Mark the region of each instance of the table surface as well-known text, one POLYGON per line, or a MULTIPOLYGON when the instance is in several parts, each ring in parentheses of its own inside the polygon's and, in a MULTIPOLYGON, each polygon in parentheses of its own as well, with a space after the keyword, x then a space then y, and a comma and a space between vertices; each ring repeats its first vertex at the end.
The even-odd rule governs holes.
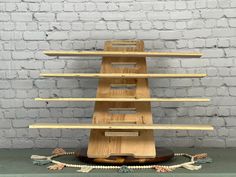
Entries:
MULTIPOLYGON (((141 177, 145 176, 150 177, 158 176, 183 177, 206 176, 211 177, 213 176, 236 177, 236 148, 226 148, 228 149, 220 148, 171 148, 175 153, 182 152, 191 154, 202 153, 208 153, 208 156, 212 158, 214 162, 206 164, 203 164, 201 169, 197 171, 191 171, 184 169, 178 169, 173 172, 169 173, 164 173, 158 174, 152 169, 140 170, 136 170, 132 173, 118 173, 117 170, 93 170, 89 173, 78 173, 75 168, 65 168, 61 171, 50 171, 46 169, 47 165, 41 166, 33 165, 30 156, 34 154, 37 155, 47 155, 51 154, 52 149, 0 149, 0 177, 18 177, 16 176, 22 177, 26 176, 27 177, 31 176, 36 177, 42 176, 43 177, 48 177, 46 176, 54 177, 59 176, 57 177, 91 176, 95 177, 114 176, 112 177, 121 176, 130 176, 141 177)), ((75 157, 71 156, 67 156, 65 157, 60 157, 63 162, 75 163, 79 163, 75 157)), ((174 164, 188 160, 182 157, 181 157, 172 159, 170 162, 163 163, 160 165, 170 164, 174 164)), ((74 150, 69 150, 65 149, 68 151, 72 151, 74 150)))

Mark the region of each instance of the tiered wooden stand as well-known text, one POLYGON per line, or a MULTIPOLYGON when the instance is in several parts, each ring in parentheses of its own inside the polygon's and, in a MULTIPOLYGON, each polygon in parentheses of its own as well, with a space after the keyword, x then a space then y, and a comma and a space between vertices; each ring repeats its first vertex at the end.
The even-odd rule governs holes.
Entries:
POLYGON ((87 155, 90 158, 107 158, 111 156, 131 156, 135 158, 157 158, 158 152, 156 154, 155 142, 152 130, 213 130, 212 125, 168 124, 153 124, 153 120, 152 116, 150 103, 154 101, 161 102, 206 102, 210 100, 206 98, 150 98, 150 92, 148 84, 148 78, 198 78, 205 77, 206 74, 147 74, 146 57, 201 57, 201 53, 178 53, 156 52, 144 52, 144 42, 139 41, 106 41, 104 51, 46 51, 45 54, 51 56, 103 56, 100 73, 45 73, 40 75, 46 77, 84 77, 99 78, 99 83, 96 98, 37 98, 34 100, 43 101, 95 101, 95 108, 91 124, 71 124, 41 123, 30 125, 30 128, 62 128, 91 129, 87 155))

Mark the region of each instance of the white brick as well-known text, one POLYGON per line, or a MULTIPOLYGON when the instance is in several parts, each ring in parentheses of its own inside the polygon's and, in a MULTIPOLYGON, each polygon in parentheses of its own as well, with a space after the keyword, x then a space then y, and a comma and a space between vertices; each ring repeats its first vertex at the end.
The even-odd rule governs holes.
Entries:
POLYGON ((69 38, 72 40, 89 39, 88 38, 90 37, 90 33, 86 31, 80 31, 76 32, 72 32, 69 34, 69 38))
POLYGON ((228 17, 236 17, 236 13, 235 9, 225 9, 224 12, 225 16, 228 17))
POLYGON ((16 4, 14 3, 6 3, 5 6, 6 11, 10 11, 11 12, 16 10, 16 4))
POLYGON ((217 86, 215 87, 222 86, 224 84, 223 79, 219 78, 204 78, 200 80, 202 81, 201 82, 203 86, 209 86, 207 87, 213 86, 217 86))
POLYGON ((24 99, 24 107, 27 108, 44 108, 45 110, 46 104, 45 102, 36 101, 32 99, 24 99))
POLYGON ((234 77, 227 77, 224 79, 224 83, 228 86, 236 86, 236 81, 234 77))
POLYGON ((9 21, 10 19, 10 18, 9 14, 5 13, 0 13, 0 22, 3 21, 9 21))
POLYGON ((38 137, 35 141, 35 146, 38 148, 56 148, 58 145, 58 140, 56 139, 38 139, 38 137))
POLYGON ((217 27, 228 27, 228 20, 226 18, 222 18, 218 20, 217 21, 217 27))
POLYGON ((192 84, 192 83, 191 79, 175 79, 171 80, 171 86, 176 87, 191 86, 192 84))
POLYGON ((209 0, 211 1, 207 1, 207 7, 210 8, 216 8, 218 5, 217 0, 209 0))
POLYGON ((175 31, 168 31, 164 32, 160 32, 160 38, 162 39, 169 40, 173 40, 180 39, 182 35, 181 32, 175 31))
MULTIPOLYGON (((11 145, 11 140, 8 138, 1 138, 0 141, 0 148, 6 148, 8 149, 12 148, 11 145)), ((13 0, 11 0, 11 1, 12 1, 13 0)), ((15 0, 15 1, 16 1, 17 0, 15 0)))
POLYGON ((236 27, 236 19, 229 19, 229 26, 232 27, 236 27))
POLYGON ((27 6, 28 7, 26 3, 18 3, 16 4, 17 8, 16 6, 17 11, 24 12, 28 11, 27 10, 27 6))
POLYGON ((145 20, 146 18, 145 13, 143 12, 126 12, 125 15, 124 14, 126 20, 145 20))
POLYGON ((192 20, 193 21, 189 21, 187 24, 188 28, 192 29, 203 28, 204 28, 205 24, 203 20, 192 20))
POLYGON ((219 39, 218 42, 218 46, 221 47, 229 47, 230 43, 229 39, 219 39))
POLYGON ((205 49, 201 51, 203 52, 201 53, 204 53, 204 57, 209 58, 219 57, 223 57, 224 55, 224 51, 221 49, 205 49))
POLYGON ((236 29, 232 28, 233 29, 224 28, 226 29, 222 28, 224 29, 218 28, 220 29, 213 29, 212 31, 212 35, 215 37, 226 37, 235 36, 236 32, 236 29))
POLYGON ((176 1, 176 5, 175 3, 176 7, 176 9, 186 9, 187 7, 186 2, 182 1, 176 1))
POLYGON ((102 13, 101 17, 105 19, 106 20, 113 20, 111 21, 118 20, 122 20, 123 19, 123 15, 119 12, 111 12, 113 13, 109 12, 111 13, 106 12, 104 13, 102 13))
POLYGON ((204 89, 202 88, 192 88, 188 89, 188 95, 191 96, 200 96, 204 95, 204 89))
POLYGON ((232 59, 211 59, 210 62, 212 66, 225 67, 223 66, 228 67, 232 66, 233 62, 232 59))
POLYGON ((150 22, 141 22, 141 25, 142 29, 147 30, 153 29, 152 28, 152 23, 150 22))
POLYGON ((60 12, 64 11, 63 10, 63 4, 61 3, 52 3, 51 6, 51 11, 60 12))
POLYGON ((196 8, 198 9, 207 7, 206 6, 206 0, 202 0, 200 1, 196 1, 196 8))
POLYGON ((236 96, 236 88, 234 87, 230 87, 229 90, 230 95, 232 96, 236 96))
POLYGON ((45 62, 44 66, 45 64, 45 69, 61 69, 65 68, 65 62, 63 61, 49 61, 45 62))
POLYGON ((85 3, 76 3, 74 4, 75 8, 75 11, 84 11, 85 9, 85 3))
POLYGON ((58 80, 57 83, 57 87, 60 88, 74 88, 78 87, 78 81, 71 79, 60 79, 62 80, 58 80))
POLYGON ((159 32, 154 30, 149 30, 151 31, 138 31, 137 34, 137 38, 140 39, 155 39, 159 38, 159 32))
POLYGON ((16 80, 12 81, 12 88, 23 89, 31 89, 33 86, 33 82, 28 80, 16 80))
POLYGON ((176 12, 172 11, 171 13, 170 11, 170 15, 171 19, 179 19, 177 20, 184 19, 191 19, 192 18, 192 14, 191 11, 180 11, 176 12))
POLYGON ((47 36, 47 40, 67 40, 68 38, 68 32, 64 32, 60 31, 62 32, 57 31, 55 32, 50 32, 46 35, 49 35, 47 36))
POLYGON ((9 81, 4 81, 0 80, 0 89, 3 89, 10 88, 10 84, 9 81))
POLYGON ((72 3, 65 3, 64 6, 64 11, 66 11, 67 13, 67 11, 71 12, 74 11, 74 4, 72 3))
POLYGON ((183 34, 183 38, 188 38, 186 39, 190 38, 188 39, 197 38, 202 38, 206 37, 204 38, 211 36, 211 30, 207 29, 195 29, 193 30, 184 31, 183 34))
POLYGON ((236 49, 227 49, 225 50, 226 56, 231 57, 235 57, 236 55, 236 49))
POLYGON ((45 12, 46 11, 47 12, 51 10, 51 4, 47 3, 40 3, 40 11, 44 11, 45 12))
POLYGON ((23 106, 23 100, 17 99, 3 99, 2 101, 1 99, 1 104, 2 108, 18 108, 23 106))
POLYGON ((168 10, 174 10, 175 8, 175 1, 168 1, 166 2, 165 3, 165 9, 168 10))
POLYGON ((12 52, 12 58, 15 59, 20 60, 33 59, 34 57, 34 53, 32 52, 27 51, 29 52, 26 51, 14 51, 16 52, 12 52))
POLYGON ((120 3, 119 5, 119 9, 121 12, 125 11, 129 11, 129 8, 130 4, 128 3, 120 3))
POLYGON ((121 31, 119 32, 115 32, 114 34, 114 38, 117 39, 133 39, 137 36, 136 35, 135 31, 121 31))
POLYGON ((118 28, 121 30, 129 30, 129 22, 123 21, 124 22, 119 22, 118 24, 118 28))
POLYGON ((12 146, 14 147, 21 148, 33 148, 34 147, 34 143, 33 140, 24 139, 22 138, 23 139, 18 138, 16 140, 15 138, 12 142, 12 146))
POLYGON ((38 88, 46 88, 51 89, 55 88, 56 84, 55 86, 56 82, 53 80, 36 80, 34 83, 34 85, 38 88))
POLYGON ((104 40, 105 39, 109 39, 113 38, 113 32, 109 31, 95 31, 91 33, 91 38, 96 39, 100 39, 104 40))
POLYGON ((229 147, 236 147, 236 138, 227 138, 226 141, 226 146, 229 147))
POLYGON ((4 40, 21 40, 22 38, 22 32, 12 31, 7 32, 9 31, 2 31, 4 32, 0 32, 1 39, 4 40))
POLYGON ((8 119, 8 120, 1 119, 0 122, 0 128, 3 129, 7 129, 11 128, 11 120, 8 119))
POLYGON ((153 9, 156 10, 164 10, 164 2, 156 1, 153 5, 153 9))
POLYGON ((110 30, 117 30, 118 29, 116 23, 117 22, 107 22, 107 29, 110 30))
POLYGON ((216 18, 219 18, 223 17, 224 13, 224 11, 220 9, 216 9, 214 10, 202 10, 201 12, 201 16, 204 18, 214 18, 212 19, 216 18))
POLYGON ((99 21, 101 22, 96 23, 95 28, 97 30, 106 30, 107 28, 106 27, 106 23, 103 21, 99 21))
POLYGON ((168 20, 170 17, 168 12, 151 12, 147 14, 148 19, 151 20, 168 20))
POLYGON ((48 22, 56 20, 55 19, 55 14, 53 13, 35 13, 34 16, 36 20, 41 21, 48 21, 48 22))
POLYGON ((29 5, 28 3, 29 9, 29 10, 35 12, 39 11, 39 4, 35 3, 30 3, 29 5))
POLYGON ((28 40, 30 41, 33 40, 31 41, 40 40, 44 40, 46 36, 44 32, 39 32, 41 31, 35 32, 30 32, 32 31, 28 32, 24 32, 23 36, 24 40, 28 40))
POLYGON ((83 21, 97 21, 101 19, 101 14, 97 12, 83 12, 79 13, 79 19, 83 21))
POLYGON ((12 13, 11 16, 12 20, 15 21, 32 21, 32 14, 30 13, 12 13))
POLYGON ((58 21, 77 21, 78 19, 78 14, 76 13, 71 12, 68 12, 64 13, 58 13, 57 16, 56 15, 58 21))

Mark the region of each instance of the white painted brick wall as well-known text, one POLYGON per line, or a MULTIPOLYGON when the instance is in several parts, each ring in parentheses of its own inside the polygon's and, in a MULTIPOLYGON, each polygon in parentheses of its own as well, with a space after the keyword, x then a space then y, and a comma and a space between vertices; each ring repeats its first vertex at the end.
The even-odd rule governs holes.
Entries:
POLYGON ((65 147, 77 147, 81 144, 88 143, 88 130, 38 130, 28 129, 28 124, 36 122, 87 122, 91 121, 94 103, 55 103, 37 102, 32 99, 38 97, 92 97, 96 95, 97 79, 84 79, 40 78, 38 73, 45 72, 99 72, 100 60, 95 58, 81 59, 49 57, 42 54, 43 50, 88 50, 103 49, 104 41, 115 39, 144 39, 146 50, 167 51, 201 51, 204 56, 200 59, 148 59, 148 68, 150 73, 207 73, 209 77, 200 79, 149 79, 153 97, 208 97, 213 100, 209 103, 152 103, 155 122, 166 123, 212 123, 216 128, 214 132, 162 131, 156 132, 157 141, 159 146, 185 146, 190 147, 194 146, 213 147, 236 147, 236 58, 236 0, 166 0, 162 1, 148 0, 59 0, 0 0, 0 119, 0 148, 65 147))

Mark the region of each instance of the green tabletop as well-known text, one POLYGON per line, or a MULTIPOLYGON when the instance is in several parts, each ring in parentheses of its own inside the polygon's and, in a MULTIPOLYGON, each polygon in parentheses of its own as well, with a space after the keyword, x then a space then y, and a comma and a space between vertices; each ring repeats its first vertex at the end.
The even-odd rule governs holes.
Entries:
MULTIPOLYGON (((236 177, 236 148, 229 148, 225 149, 219 148, 171 148, 175 152, 182 152, 191 154, 202 153, 208 153, 208 156, 212 158, 214 162, 206 164, 203 164, 201 169, 197 171, 191 171, 184 169, 178 169, 173 172, 169 173, 157 173, 152 169, 140 170, 136 170, 132 173, 118 173, 117 170, 93 170, 88 173, 78 173, 75 168, 65 168, 61 171, 50 171, 46 169, 47 165, 43 166, 37 166, 32 164, 32 160, 30 158, 31 154, 42 155, 47 155, 51 154, 52 149, 10 149, 12 150, 4 149, 0 149, 0 177, 25 177, 23 176, 30 177, 28 176, 37 177, 57 177, 73 177, 77 176, 100 177, 111 176, 116 177, 120 176, 124 177, 128 176, 143 177, 161 176, 178 177, 182 177, 207 176, 209 177, 214 176, 218 177, 222 176, 227 177, 236 177)), ((64 162, 75 163, 79 163, 75 157, 71 156, 70 157, 59 157, 64 162)), ((174 164, 182 162, 188 160, 182 157, 172 159, 170 162, 160 164, 162 165, 167 164, 174 164)), ((74 151, 72 150, 66 150, 69 151, 74 151)))

